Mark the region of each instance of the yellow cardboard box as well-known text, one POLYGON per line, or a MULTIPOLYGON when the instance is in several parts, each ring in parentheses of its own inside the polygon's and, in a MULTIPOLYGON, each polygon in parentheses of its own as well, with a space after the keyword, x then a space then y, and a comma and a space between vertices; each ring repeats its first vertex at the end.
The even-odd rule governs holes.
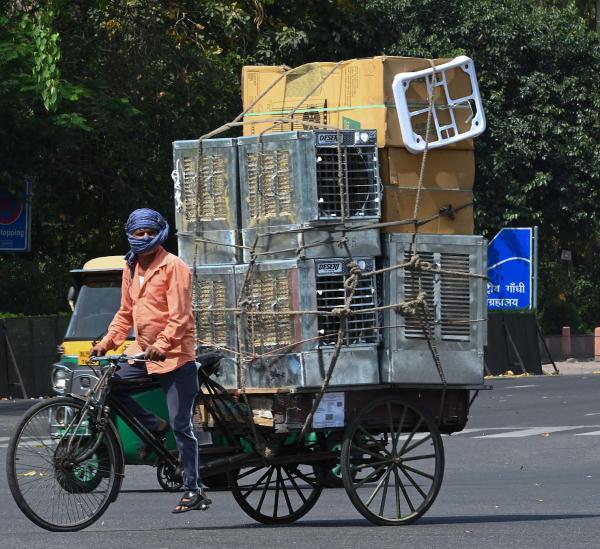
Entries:
MULTIPOLYGON (((429 68, 431 64, 426 59, 386 56, 344 61, 339 63, 327 62, 311 63, 292 69, 279 66, 244 66, 242 72, 242 89, 244 110, 251 108, 244 119, 244 135, 255 135, 262 132, 287 131, 294 129, 312 129, 306 122, 315 122, 345 129, 376 129, 378 133, 378 146, 403 146, 392 88, 392 83, 395 75, 402 72, 411 72, 429 68), (283 116, 292 116, 294 124, 273 125, 273 120, 283 116)), ((411 85, 407 92, 410 107, 422 108, 427 106, 426 83, 422 80, 411 85)), ((455 98, 470 92, 470 80, 460 69, 451 73, 448 83, 455 98)), ((440 94, 440 88, 436 88, 437 92, 434 98, 438 115, 442 118, 447 115, 440 94)), ((465 140, 450 147, 457 149, 473 149, 473 140, 465 140)), ((466 109, 460 113, 465 119, 458 124, 467 126, 471 113, 466 109)), ((426 115, 416 122, 416 129, 423 129, 426 124, 426 115)), ((439 65, 449 59, 435 59, 434 64, 439 65)))
MULTIPOLYGON (((419 228, 419 233, 440 234, 474 234, 473 203, 473 194, 471 190, 422 189, 420 197, 417 219, 425 220, 431 217, 439 216, 419 228)), ((387 222, 405 220, 413 218, 417 189, 411 188, 404 188, 393 185, 384 185, 382 222, 387 222)), ((382 232, 393 233, 411 233, 415 230, 413 224, 407 224, 384 228, 382 232)))
MULTIPOLYGON (((424 187, 431 189, 464 190, 472 190, 475 179, 475 156, 473 150, 457 150, 442 148, 428 151, 426 160, 423 183, 424 187)), ((414 188, 418 187, 423 155, 419 154, 415 155, 400 147, 386 147, 379 150, 380 171, 382 183, 404 188, 414 188)))

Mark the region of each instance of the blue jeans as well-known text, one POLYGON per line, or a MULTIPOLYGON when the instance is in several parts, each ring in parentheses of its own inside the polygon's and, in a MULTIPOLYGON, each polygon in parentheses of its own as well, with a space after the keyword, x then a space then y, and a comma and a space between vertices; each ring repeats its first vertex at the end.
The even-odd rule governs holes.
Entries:
MULTIPOLYGON (((198 467, 198 443, 193 431, 192 422, 193 407, 195 399, 199 391, 196 362, 189 362, 184 365, 170 372, 151 376, 159 381, 165 394, 170 420, 170 426, 174 434, 184 470, 184 485, 186 490, 198 490, 200 485, 198 467)), ((120 403, 146 427, 151 431, 156 432, 160 425, 160 419, 154 414, 142 407, 127 390, 119 390, 118 385, 113 392, 120 403)), ((126 362, 120 364, 121 368, 116 374, 115 379, 127 380, 142 379, 149 377, 144 362, 137 362, 133 364, 126 362)))

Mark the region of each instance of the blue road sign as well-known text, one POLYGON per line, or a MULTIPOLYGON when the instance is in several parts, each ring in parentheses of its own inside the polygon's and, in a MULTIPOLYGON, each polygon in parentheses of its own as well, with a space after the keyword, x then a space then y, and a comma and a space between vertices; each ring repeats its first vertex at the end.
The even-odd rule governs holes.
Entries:
POLYGON ((488 280, 487 293, 489 310, 528 309, 533 307, 535 261, 534 254, 534 228, 502 228, 490 242, 488 246, 488 280))
POLYGON ((31 210, 30 206, 31 182, 25 182, 21 193, 14 195, 4 190, 0 190, 0 252, 7 251, 29 251, 30 247, 30 222, 31 210))

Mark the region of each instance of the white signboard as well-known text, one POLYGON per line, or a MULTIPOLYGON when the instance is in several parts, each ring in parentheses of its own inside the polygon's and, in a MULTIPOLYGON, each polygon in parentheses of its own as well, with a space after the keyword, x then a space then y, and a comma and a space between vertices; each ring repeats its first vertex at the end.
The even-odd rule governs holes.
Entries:
POLYGON ((333 392, 331 393, 325 393, 313 417, 313 428, 319 428, 344 427, 344 392, 333 392))

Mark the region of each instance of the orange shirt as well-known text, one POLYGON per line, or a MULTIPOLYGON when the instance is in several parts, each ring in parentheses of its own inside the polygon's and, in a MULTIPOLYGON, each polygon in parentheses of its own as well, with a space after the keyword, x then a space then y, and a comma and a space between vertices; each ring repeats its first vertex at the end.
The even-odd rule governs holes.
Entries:
POLYGON ((160 246, 150 265, 145 271, 143 283, 140 288, 140 283, 137 264, 132 278, 128 266, 124 269, 122 281, 122 292, 120 308, 110 325, 106 335, 101 342, 107 349, 114 349, 124 342, 133 326, 136 340, 125 349, 128 355, 136 355, 143 351, 150 345, 154 345, 166 355, 166 360, 157 363, 147 362, 147 372, 157 374, 169 372, 195 359, 195 326, 192 308, 190 268, 179 258, 160 246))

